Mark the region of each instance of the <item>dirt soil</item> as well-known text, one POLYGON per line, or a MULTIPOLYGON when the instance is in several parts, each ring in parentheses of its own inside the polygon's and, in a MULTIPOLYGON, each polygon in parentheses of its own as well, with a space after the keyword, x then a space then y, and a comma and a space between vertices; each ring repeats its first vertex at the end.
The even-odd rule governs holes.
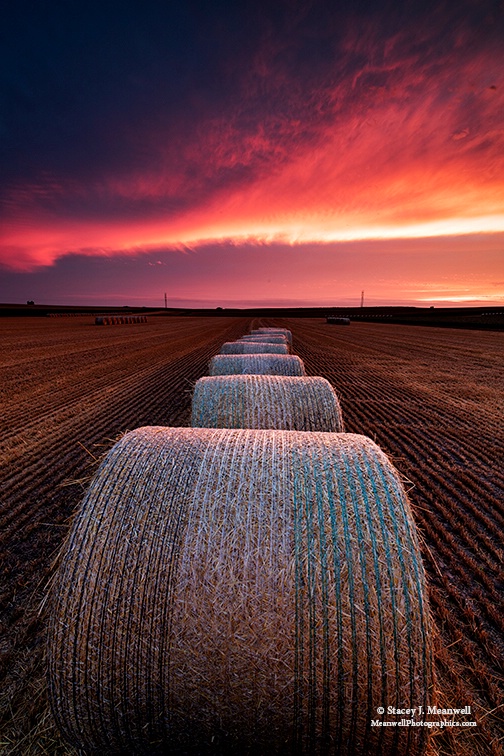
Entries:
POLYGON ((0 326, 1 414, 0 458, 2 579, 0 585, 1 650, 0 754, 74 754, 57 733, 47 703, 44 660, 45 598, 53 566, 75 511, 101 457, 121 433, 143 425, 189 425, 192 390, 197 379, 207 373, 208 362, 224 341, 232 340, 262 324, 290 327, 294 338, 293 351, 304 360, 308 374, 328 378, 341 400, 346 431, 368 435, 384 449, 405 479, 423 543, 423 556, 429 579, 430 602, 439 632, 436 641, 439 705, 452 708, 471 706, 476 728, 447 728, 434 735, 432 751, 440 756, 501 756, 504 712, 503 679, 503 568, 504 482, 502 433, 504 333, 353 322, 350 326, 327 325, 323 319, 287 319, 151 317, 147 324, 97 327, 90 316, 67 318, 3 318, 0 326))

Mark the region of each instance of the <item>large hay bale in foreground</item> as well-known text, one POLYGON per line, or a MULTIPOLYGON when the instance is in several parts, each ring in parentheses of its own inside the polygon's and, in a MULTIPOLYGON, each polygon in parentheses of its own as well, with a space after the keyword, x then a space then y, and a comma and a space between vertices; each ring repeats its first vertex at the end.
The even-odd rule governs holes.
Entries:
POLYGON ((288 354, 288 347, 285 343, 281 344, 259 343, 240 341, 235 341, 233 342, 225 342, 221 347, 220 354, 288 354))
POLYGON ((209 375, 234 375, 238 374, 275 375, 285 375, 302 376, 306 374, 303 361, 297 355, 261 354, 254 354, 215 355, 209 362, 209 375))
POLYGON ((431 705, 432 657, 424 577, 414 521, 399 477, 381 450, 368 438, 349 434, 150 427, 128 433, 115 445, 99 469, 75 521, 53 589, 48 646, 50 700, 57 723, 68 741, 86 753, 153 753, 161 745, 163 753, 216 754, 421 754, 429 731, 424 727, 370 727, 371 720, 396 719, 376 713, 378 708, 431 705))
POLYGON ((276 429, 307 431, 340 432, 344 430, 340 405, 334 390, 328 381, 321 377, 302 377, 263 375, 230 375, 204 377, 197 381, 192 400, 192 427, 276 429))

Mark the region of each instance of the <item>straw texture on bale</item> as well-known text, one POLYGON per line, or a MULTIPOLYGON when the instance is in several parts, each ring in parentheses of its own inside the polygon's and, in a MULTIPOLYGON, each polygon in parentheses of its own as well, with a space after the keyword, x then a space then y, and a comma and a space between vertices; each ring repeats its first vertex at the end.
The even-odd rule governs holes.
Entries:
POLYGON ((370 727, 380 706, 408 707, 431 704, 432 658, 423 569, 413 519, 400 479, 382 451, 369 439, 357 435, 287 431, 147 427, 129 433, 115 445, 99 469, 73 527, 55 584, 48 640, 50 700, 58 725, 70 743, 88 753, 152 753, 159 744, 163 753, 214 754, 423 754, 427 727, 370 727))
POLYGON ((258 375, 282 375, 305 376, 304 362, 296 355, 262 354, 252 354, 216 355, 210 360, 208 372, 210 376, 221 375, 253 374, 258 375))
POLYGON ((340 432, 344 430, 340 405, 334 390, 328 381, 321 377, 303 377, 260 375, 203 376, 196 384, 192 401, 192 426, 211 428, 236 428, 277 429, 307 431, 340 432))
POLYGON ((288 354, 288 347, 285 343, 279 344, 264 343, 258 342, 235 341, 233 342, 225 342, 221 347, 220 354, 288 354))

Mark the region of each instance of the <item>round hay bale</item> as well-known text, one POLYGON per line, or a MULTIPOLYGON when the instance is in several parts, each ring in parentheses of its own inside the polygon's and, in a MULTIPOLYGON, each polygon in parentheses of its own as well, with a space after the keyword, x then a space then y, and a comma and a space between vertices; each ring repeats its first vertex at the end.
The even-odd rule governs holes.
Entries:
POLYGON ((221 347, 220 354, 288 354, 288 347, 285 343, 281 344, 276 344, 257 342, 234 341, 236 342, 225 342, 221 347))
POLYGON ((280 327, 260 327, 256 329, 252 329, 251 333, 261 333, 278 332, 291 333, 288 329, 280 327))
POLYGON ((382 451, 370 439, 358 435, 288 431, 145 427, 124 435, 103 461, 76 518, 55 583, 48 635, 49 691, 54 716, 68 742, 87 753, 137 753, 222 754, 423 754, 429 730, 424 727, 371 727, 371 719, 400 720, 401 716, 377 715, 378 707, 410 708, 432 704, 433 665, 424 575, 413 517, 398 475, 382 451))
POLYGON ((240 337, 239 341, 246 341, 266 343, 286 343, 287 345, 288 341, 284 334, 280 335, 256 334, 257 335, 249 334, 240 337))
POLYGON ((254 329, 251 331, 251 335, 261 335, 265 334, 280 335, 285 335, 289 343, 292 345, 292 333, 288 329, 278 328, 262 328, 260 329, 254 329))
POLYGON ((290 353, 290 344, 287 340, 285 336, 258 336, 246 336, 242 337, 237 341, 245 343, 252 343, 275 344, 282 344, 286 346, 290 353))
POLYGON ((287 348, 287 352, 290 353, 291 351, 291 345, 284 336, 279 337, 277 336, 252 336, 248 337, 242 337, 238 340, 243 343, 266 344, 284 344, 287 348))
POLYGON ((214 356, 209 362, 209 376, 220 375, 252 374, 259 375, 281 375, 304 376, 305 370, 303 361, 297 355, 262 354, 238 354, 228 355, 222 354, 214 356))
POLYGON ((321 377, 301 377, 266 375, 206 376, 197 381, 192 400, 192 427, 276 429, 307 431, 340 432, 344 430, 340 405, 334 390, 328 381, 321 377))

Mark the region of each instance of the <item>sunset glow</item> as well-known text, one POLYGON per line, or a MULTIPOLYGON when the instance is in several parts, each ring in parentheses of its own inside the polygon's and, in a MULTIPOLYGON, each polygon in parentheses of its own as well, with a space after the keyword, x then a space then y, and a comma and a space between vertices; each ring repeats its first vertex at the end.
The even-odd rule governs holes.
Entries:
MULTIPOLYGON (((249 31, 245 33, 239 12, 224 18, 182 14, 173 19, 157 3, 154 18, 141 20, 142 51, 129 60, 127 39, 137 40, 134 15, 103 21, 123 73, 108 70, 104 51, 92 64, 103 72, 91 81, 85 72, 96 29, 88 19, 80 52, 69 74, 74 84, 54 73, 56 61, 63 66, 67 39, 57 49, 47 46, 42 94, 30 94, 38 125, 29 120, 31 110, 13 97, 1 207, 0 263, 5 275, 31 275, 50 267, 57 281, 58 261, 77 256, 83 266, 91 258, 144 258, 180 254, 184 249, 235 248, 237 254, 267 244, 273 257, 287 244, 310 254, 309 245, 325 245, 337 271, 344 243, 352 243, 356 269, 368 266, 369 241, 430 240, 432 286, 445 285, 442 296, 455 304, 461 296, 457 255, 471 243, 472 254, 480 255, 480 276, 466 279, 467 298, 502 297, 503 255, 494 253, 504 231, 504 51, 503 18, 490 3, 478 6, 478 15, 471 4, 421 6, 412 2, 407 12, 387 14, 371 2, 361 14, 334 12, 324 3, 273 18, 261 5, 248 19, 249 31), (155 19, 169 32, 175 20, 192 40, 194 60, 178 41, 169 56, 155 19), (439 257, 448 253, 452 284, 439 280, 439 257), (126 41, 116 41, 117 23, 126 41), (223 33, 228 23, 237 39, 223 33), (210 35, 203 43, 201 28, 210 35)), ((174 297, 219 299, 196 266, 174 297)), ((16 70, 16 49, 12 51, 14 90, 36 79, 36 54, 16 70)), ((429 280, 412 257, 408 270, 412 300, 426 301, 414 281, 429 280)), ((383 298, 396 298, 393 269, 381 268, 383 283, 373 282, 383 298)), ((346 288, 364 285, 341 271, 339 288, 332 295, 344 297, 346 288)), ((260 288, 239 292, 240 301, 270 296, 260 288)), ((232 260, 222 274, 229 283, 235 274, 232 260)), ((296 283, 291 280, 287 297, 296 299, 296 283)), ((124 294, 137 296, 134 279, 124 294)), ((0 299, 10 296, 8 284, 0 299)))

